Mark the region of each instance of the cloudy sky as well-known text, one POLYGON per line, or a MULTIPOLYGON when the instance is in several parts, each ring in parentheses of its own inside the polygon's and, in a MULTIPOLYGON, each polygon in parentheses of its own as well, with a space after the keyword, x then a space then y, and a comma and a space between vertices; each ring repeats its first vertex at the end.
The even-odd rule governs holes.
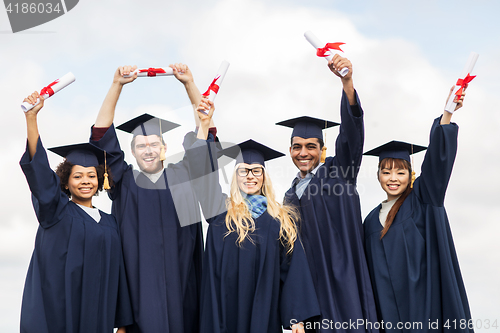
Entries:
MULTIPOLYGON (((458 154, 446 198, 446 204, 473 316, 481 322, 500 320, 500 291, 498 285, 500 271, 499 218, 500 214, 498 165, 500 158, 496 143, 500 142, 500 118, 495 100, 499 89, 500 66, 499 19, 500 6, 496 0, 418 1, 385 0, 363 1, 309 0, 256 0, 182 1, 81 0, 74 9, 56 20, 20 33, 12 34, 5 10, 0 10, 0 63, 4 66, 0 78, 1 113, 0 132, 4 143, 0 147, 0 168, 6 191, 0 193, 0 332, 17 332, 24 280, 33 247, 37 223, 31 204, 29 190, 18 163, 25 148, 26 133, 24 116, 19 106, 25 96, 70 71, 76 76, 76 82, 47 101, 38 118, 41 137, 46 147, 86 141, 102 101, 110 85, 114 71, 119 65, 135 64, 141 67, 160 67, 180 61, 189 65, 201 90, 205 90, 224 58, 231 64, 216 101, 215 121, 222 141, 238 142, 252 138, 284 152, 288 151, 290 130, 273 125, 278 121, 304 114, 339 122, 340 80, 327 69, 325 60, 317 58, 302 34, 310 29, 324 42, 345 42, 344 50, 353 63, 354 81, 365 112, 366 150, 393 139, 427 145, 430 125, 442 112, 448 91, 460 74, 471 50, 480 54, 474 73, 479 76, 470 85, 464 107, 452 117, 460 126, 458 154)), ((180 153, 182 136, 194 126, 192 111, 182 85, 173 77, 138 79, 124 88, 116 113, 117 125, 146 111, 183 125, 166 135, 169 154, 180 153)), ((363 161, 358 183, 364 217, 385 197, 375 178, 376 159, 367 157, 363 161)), ((288 156, 267 165, 280 198, 297 172, 288 156)), ((331 129, 326 131, 329 154, 334 154, 334 142, 339 130, 331 129)), ((110 202, 104 194, 93 202, 104 211, 110 212, 110 202)), ((121 146, 127 150, 130 138, 120 133, 121 146)), ((424 154, 416 154, 415 162, 418 172, 424 154)), ((50 153, 50 160, 53 167, 61 160, 50 153)))

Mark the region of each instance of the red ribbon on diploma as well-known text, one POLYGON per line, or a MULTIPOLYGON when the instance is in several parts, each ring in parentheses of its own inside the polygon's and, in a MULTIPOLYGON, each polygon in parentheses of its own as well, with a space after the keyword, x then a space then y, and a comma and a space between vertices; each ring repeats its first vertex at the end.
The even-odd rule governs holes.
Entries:
POLYGON ((470 76, 469 72, 464 79, 459 78, 457 81, 456 85, 460 87, 455 94, 456 96, 460 98, 461 97, 463 93, 463 89, 465 89, 469 86, 467 85, 477 76, 470 76))
POLYGON ((46 93, 49 97, 53 95, 54 93, 53 89, 50 87, 52 86, 59 82, 59 80, 56 80, 50 84, 46 87, 45 87, 40 91, 40 95, 46 95, 46 93))
POLYGON ((328 43, 322 48, 318 48, 317 51, 317 56, 320 57, 326 57, 327 55, 326 53, 330 51, 328 50, 337 50, 343 52, 340 48, 340 45, 342 45, 346 43, 338 42, 336 43, 328 43))
POLYGON ((155 74, 167 73, 161 68, 149 68, 147 69, 143 69, 139 70, 140 73, 145 72, 147 72, 147 76, 150 77, 154 77, 157 75, 155 74))
POLYGON ((217 95, 219 88, 220 87, 216 84, 215 83, 219 78, 221 76, 217 76, 212 82, 206 92, 202 94, 202 95, 206 97, 209 96, 210 92, 210 91, 214 91, 217 95))

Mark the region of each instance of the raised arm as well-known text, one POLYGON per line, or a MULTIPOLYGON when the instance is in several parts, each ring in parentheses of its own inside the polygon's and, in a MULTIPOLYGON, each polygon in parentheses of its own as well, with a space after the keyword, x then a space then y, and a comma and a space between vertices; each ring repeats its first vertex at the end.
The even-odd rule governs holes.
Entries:
POLYGON ((350 105, 356 105, 357 101, 355 95, 355 90, 353 84, 353 72, 352 63, 346 58, 342 57, 335 53, 335 56, 328 62, 328 66, 332 72, 336 75, 341 78, 342 86, 343 84, 343 89, 348 99, 350 105), (340 70, 347 67, 350 71, 343 78, 339 72, 340 70))
MULTIPOLYGON (((443 206, 445 195, 455 160, 457 149, 458 126, 454 123, 450 122, 452 114, 444 110, 442 117, 435 119, 431 129, 429 145, 423 162, 421 174, 414 186, 417 193, 423 202, 431 204, 435 206, 443 206)), ((464 94, 459 98, 455 97, 457 104, 456 111, 463 106, 464 94)), ((450 93, 447 100, 451 97, 451 90, 450 93)))
MULTIPOLYGON (((174 76, 184 85, 194 111, 194 115, 196 127, 200 127, 199 117, 198 119, 196 108, 199 104, 202 98, 202 95, 194 82, 194 78, 192 72, 186 64, 178 63, 169 65, 174 71, 174 76)), ((210 123, 210 127, 215 127, 212 120, 210 123)))
POLYGON ((138 67, 134 65, 135 66, 122 66, 117 69, 114 74, 113 82, 104 100, 95 122, 95 127, 99 127, 103 128, 110 127, 112 123, 113 123, 116 105, 124 85, 133 81, 137 78, 137 74, 134 74, 132 77, 126 78, 123 76, 129 74, 134 71, 138 67))
MULTIPOLYGON (((451 120, 453 114, 444 110, 443 111, 443 115, 441 118, 440 124, 443 125, 448 124, 452 121, 451 120)), ((466 87, 463 91, 462 95, 460 97, 454 96, 454 100, 457 104, 454 111, 456 111, 462 107, 465 95, 465 93, 466 87)), ((451 87, 446 103, 444 104, 447 105, 449 98, 450 98, 454 88, 454 86, 451 87)))
POLYGON ((350 181, 355 181, 361 161, 364 141, 364 133, 363 112, 356 92, 353 85, 353 67, 351 62, 346 58, 335 55, 331 61, 329 61, 328 66, 333 73, 340 78, 343 86, 343 90, 341 104, 341 124, 335 147, 337 166, 341 168, 335 173, 350 181), (345 67, 349 68, 349 73, 343 78, 338 71, 345 67))
POLYGON ((24 102, 27 102, 33 105, 37 102, 37 99, 40 99, 40 103, 25 113, 26 122, 27 126, 27 143, 30 159, 32 159, 36 152, 37 145, 39 137, 39 133, 37 123, 37 115, 40 110, 44 104, 44 98, 36 91, 24 99, 24 102))
POLYGON ((37 125, 37 116, 44 103, 44 98, 35 92, 23 100, 34 105, 39 97, 40 103, 30 110, 25 113, 27 125, 27 146, 26 151, 21 158, 20 165, 25 175, 32 193, 32 199, 34 208, 40 225, 45 228, 51 226, 60 220, 60 215, 68 201, 68 197, 61 191, 60 186, 59 178, 51 168, 50 168, 46 152, 41 142, 37 125))

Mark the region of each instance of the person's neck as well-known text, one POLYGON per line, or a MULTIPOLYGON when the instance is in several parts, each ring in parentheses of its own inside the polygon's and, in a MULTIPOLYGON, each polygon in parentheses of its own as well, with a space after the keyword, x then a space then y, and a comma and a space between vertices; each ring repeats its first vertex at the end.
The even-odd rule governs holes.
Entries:
POLYGON ((83 201, 73 199, 70 201, 72 201, 76 204, 78 204, 85 207, 93 208, 92 201, 91 199, 83 201))

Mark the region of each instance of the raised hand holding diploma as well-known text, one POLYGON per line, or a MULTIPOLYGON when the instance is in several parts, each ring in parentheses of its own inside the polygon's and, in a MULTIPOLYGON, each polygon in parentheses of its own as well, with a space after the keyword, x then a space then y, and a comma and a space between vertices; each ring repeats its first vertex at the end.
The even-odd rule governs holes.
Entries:
MULTIPOLYGON (((216 76, 212 82, 209 86, 206 92, 202 94, 205 98, 206 97, 212 102, 214 101, 217 94, 220 88, 220 86, 222 82, 223 81, 227 71, 230 64, 226 61, 224 60, 221 64, 218 71, 216 76)), ((206 115, 209 112, 205 112, 206 115)), ((204 112, 200 110, 199 110, 197 111, 204 112)))
POLYGON ((453 113, 456 109, 457 103, 454 101, 458 99, 462 96, 464 90, 466 89, 468 85, 476 76, 471 76, 470 74, 472 71, 478 58, 479 54, 475 53, 476 52, 471 52, 471 53, 465 67, 464 68, 459 79, 458 79, 454 88, 452 94, 456 96, 456 98, 449 98, 445 107, 445 110, 450 113, 453 113))
POLYGON ((146 77, 167 76, 173 76, 174 74, 174 70, 170 67, 167 67, 163 68, 155 68, 137 69, 133 72, 123 77, 130 77, 134 75, 135 74, 137 74, 137 77, 146 77))
MULTIPOLYGON (((42 89, 39 94, 41 96, 45 99, 47 99, 59 91, 75 81, 75 76, 70 72, 60 78, 56 80, 47 86, 42 89)), ((26 112, 32 108, 40 102, 38 98, 38 101, 34 104, 29 103, 24 101, 21 106, 22 110, 26 112)))
MULTIPOLYGON (((317 51, 317 56, 324 57, 327 61, 331 61, 333 59, 334 55, 338 53, 338 51, 343 52, 340 48, 340 45, 346 44, 341 42, 323 44, 311 31, 305 31, 304 36, 307 40, 317 51)), ((343 78, 349 72, 349 68, 342 68, 339 72, 343 78)))

